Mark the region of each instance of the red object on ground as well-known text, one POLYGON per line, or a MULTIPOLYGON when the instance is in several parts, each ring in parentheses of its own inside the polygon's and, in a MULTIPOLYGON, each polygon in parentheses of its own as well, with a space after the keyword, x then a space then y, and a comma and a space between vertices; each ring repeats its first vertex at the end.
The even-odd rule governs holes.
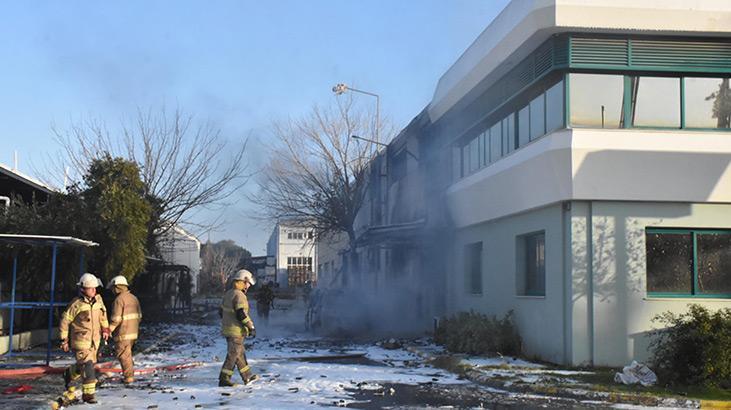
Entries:
POLYGON ((1 392, 4 394, 23 393, 31 390, 33 386, 23 384, 21 385, 8 387, 1 392))
MULTIPOLYGON (((0 379, 33 378, 37 378, 49 374, 62 374, 67 367, 38 366, 39 367, 11 369, 0 369, 0 379)), ((162 371, 166 372, 180 370, 200 366, 201 362, 191 362, 186 363, 148 368, 135 369, 135 374, 144 374, 162 371)), ((111 366, 115 364, 115 360, 96 364, 96 369, 102 373, 122 373, 122 368, 112 368, 111 366)))

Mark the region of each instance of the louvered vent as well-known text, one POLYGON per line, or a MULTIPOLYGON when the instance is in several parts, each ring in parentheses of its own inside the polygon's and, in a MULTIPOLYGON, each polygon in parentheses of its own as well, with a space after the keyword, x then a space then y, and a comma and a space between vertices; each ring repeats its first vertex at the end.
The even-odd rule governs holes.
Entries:
POLYGON ((624 39, 598 38, 591 38, 573 37, 571 40, 571 64, 583 66, 627 66, 629 63, 628 40, 624 39))
POLYGON ((731 69, 731 42, 672 41, 650 40, 631 40, 632 48, 632 66, 649 68, 653 67, 674 68, 681 70, 685 68, 696 69, 731 69))

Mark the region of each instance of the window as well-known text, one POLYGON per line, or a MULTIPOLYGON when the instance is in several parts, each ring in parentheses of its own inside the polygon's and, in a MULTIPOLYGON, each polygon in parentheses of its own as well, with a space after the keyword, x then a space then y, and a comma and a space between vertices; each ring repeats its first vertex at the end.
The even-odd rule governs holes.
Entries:
POLYGON ((501 146, 502 142, 502 135, 501 131, 502 125, 500 121, 490 128, 490 164, 500 159, 501 157, 502 150, 501 146))
POLYGON ((546 96, 545 100, 546 106, 546 132, 549 133, 558 129, 563 128, 564 120, 564 84, 562 80, 546 91, 546 96))
POLYGON ((461 172, 462 177, 464 177, 470 174, 469 170, 470 166, 469 143, 463 146, 461 150, 462 152, 462 174, 461 172))
POLYGON ((630 77, 631 87, 630 93, 632 104, 631 113, 633 126, 645 127, 665 127, 680 128, 680 78, 646 77, 630 77))
POLYGON ((544 115, 545 107, 545 98, 543 94, 541 94, 530 102, 530 139, 531 141, 545 134, 545 119, 544 115))
POLYGON ((619 75, 584 74, 571 73, 569 77, 570 122, 573 127, 620 128, 622 119, 624 87, 624 77, 619 75))
POLYGON ((731 128, 731 91, 728 78, 684 78, 685 94, 685 126, 691 128, 731 128))
POLYGON ((482 294, 482 242, 478 242, 465 245, 464 250, 464 262, 465 274, 466 292, 473 294, 482 294))
POLYGON ((307 281, 314 282, 313 262, 312 257, 292 257, 288 258, 287 271, 288 279, 288 283, 291 287, 304 285, 307 281))
POLYGON ((486 138, 487 133, 483 133, 479 135, 479 142, 478 147, 480 155, 480 167, 487 165, 489 156, 487 153, 486 149, 487 137, 486 138))
POLYGON ((469 172, 472 173, 478 170, 480 166, 479 159, 478 138, 473 138, 468 145, 469 147, 469 172))
POLYGON ((731 297, 731 230, 654 229, 646 230, 647 293, 656 296, 731 297))
POLYGON ((516 276, 517 294, 521 296, 545 296, 545 231, 521 236, 517 238, 517 262, 518 271, 516 276))
POLYGON ((503 145, 503 150, 504 156, 511 152, 515 150, 516 146, 515 123, 515 115, 516 114, 512 113, 508 116, 502 120, 503 145))
POLYGON ((518 113, 518 131, 519 147, 526 145, 530 140, 530 130, 529 107, 525 105, 518 113))

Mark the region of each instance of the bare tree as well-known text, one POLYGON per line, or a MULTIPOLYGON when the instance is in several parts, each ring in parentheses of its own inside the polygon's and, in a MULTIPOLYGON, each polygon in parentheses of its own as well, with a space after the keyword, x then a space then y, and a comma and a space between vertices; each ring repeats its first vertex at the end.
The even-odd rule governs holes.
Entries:
POLYGON ((106 154, 127 158, 139 164, 147 195, 155 207, 159 218, 152 230, 158 233, 163 232, 178 223, 192 225, 200 229, 210 229, 214 223, 194 223, 190 217, 194 211, 201 208, 225 205, 225 200, 246 182, 249 177, 244 159, 246 140, 236 149, 230 150, 220 134, 220 130, 208 122, 200 123, 194 122, 194 117, 177 110, 171 115, 163 108, 158 111, 138 111, 134 121, 123 122, 119 131, 115 133, 110 132, 105 122, 97 119, 87 119, 75 123, 65 130, 53 129, 57 141, 63 149, 66 155, 55 162, 56 167, 70 165, 73 177, 83 175, 91 161, 106 154))
POLYGON ((238 269, 241 260, 246 251, 236 246, 229 246, 225 244, 226 240, 215 244, 207 243, 203 246, 201 254, 201 277, 204 288, 210 291, 219 291, 224 289, 228 278, 232 274, 238 269))
POLYGON ((357 263, 355 248, 355 219, 364 202, 368 180, 368 171, 377 152, 378 145, 353 139, 353 135, 370 138, 380 135, 389 138, 392 134, 392 127, 377 121, 371 112, 357 107, 351 98, 341 96, 335 106, 324 108, 314 106, 310 113, 299 119, 292 119, 273 123, 273 133, 276 141, 272 149, 271 158, 259 178, 259 191, 252 199, 259 204, 265 217, 271 220, 292 220, 315 231, 315 239, 325 238, 339 233, 347 233, 350 258, 348 265, 353 268, 357 263), (376 125, 383 128, 375 133, 376 125))

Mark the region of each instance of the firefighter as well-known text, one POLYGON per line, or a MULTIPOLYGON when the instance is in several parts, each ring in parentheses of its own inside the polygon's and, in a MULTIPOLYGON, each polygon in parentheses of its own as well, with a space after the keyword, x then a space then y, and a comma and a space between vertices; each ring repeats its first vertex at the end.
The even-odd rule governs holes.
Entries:
POLYGON ((249 316, 249 306, 246 294, 250 286, 254 285, 256 281, 250 271, 243 269, 232 275, 229 280, 230 288, 225 292, 219 313, 222 318, 222 334, 227 338, 227 355, 219 376, 219 386, 224 387, 236 386, 231 380, 235 369, 238 369, 244 383, 249 384, 259 377, 252 373, 245 355, 244 338, 248 336, 255 337, 256 333, 253 322, 249 316))
POLYGON ((257 305, 257 314, 259 318, 263 320, 265 324, 268 323, 270 308, 272 307, 275 296, 270 284, 266 284, 261 287, 257 293, 256 297, 257 305))
POLYGON ((108 286, 116 296, 112 309, 110 329, 114 336, 115 346, 115 354, 122 367, 123 373, 123 382, 128 385, 134 382, 133 373, 134 375, 133 364, 132 349, 138 337, 139 324, 142 317, 140 305, 138 300, 129 290, 128 282, 124 276, 120 275, 112 278, 108 286))
POLYGON ((92 273, 84 273, 77 284, 79 291, 79 295, 73 299, 62 315, 59 328, 61 341, 61 347, 65 353, 71 349, 74 353, 77 362, 64 371, 64 379, 67 391, 71 382, 83 375, 82 386, 82 400, 87 403, 96 403, 95 394, 96 385, 95 364, 97 360, 97 354, 102 337, 106 342, 110 335, 106 308, 100 295, 97 294, 97 287, 100 282, 92 273))

